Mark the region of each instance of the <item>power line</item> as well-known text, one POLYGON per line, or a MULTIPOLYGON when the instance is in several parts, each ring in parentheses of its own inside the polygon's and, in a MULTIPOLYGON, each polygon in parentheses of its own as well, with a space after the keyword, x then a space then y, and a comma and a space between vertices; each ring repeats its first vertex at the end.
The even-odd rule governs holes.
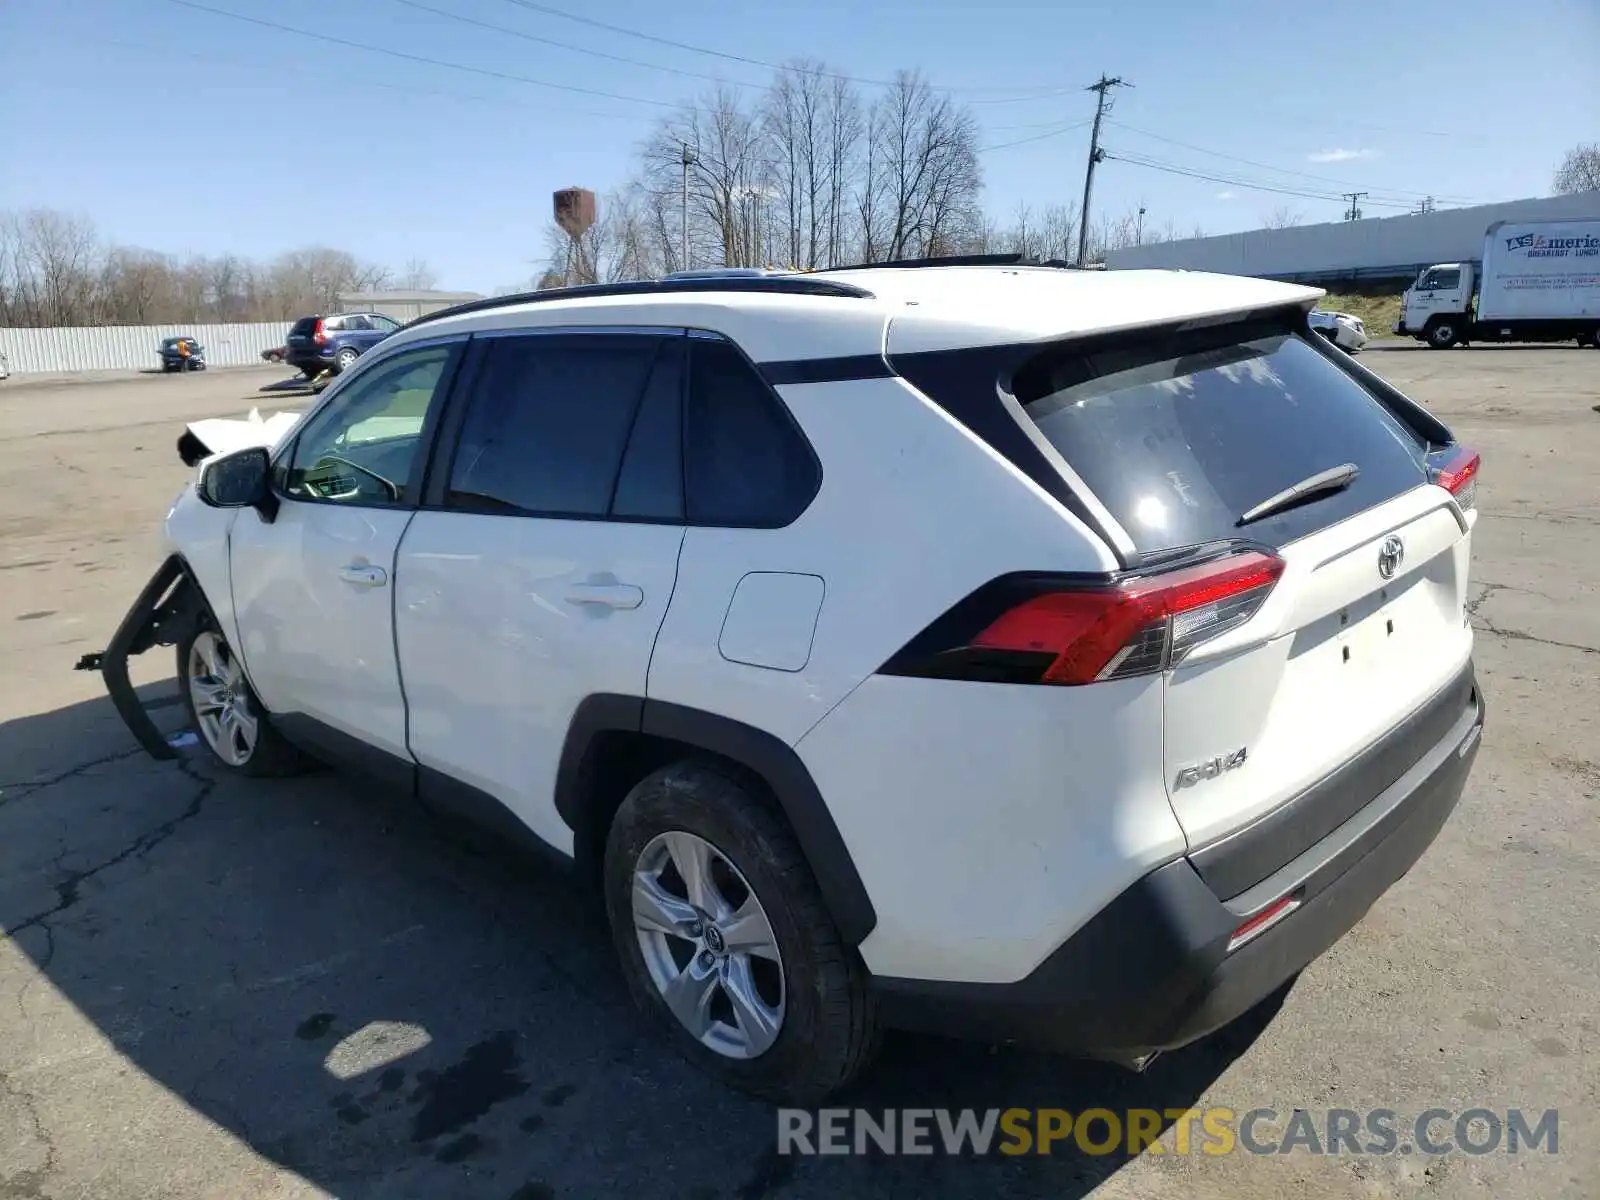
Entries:
MULTIPOLYGON (((1252 160, 1204 148, 1130 125, 1117 119, 1110 122, 1123 129, 1201 154, 1267 170, 1275 173, 1300 177, 1326 183, 1355 186, 1354 181, 1278 167, 1252 160)), ((1398 196, 1424 197, 1432 194, 1401 189, 1384 189, 1380 194, 1398 196)), ((1477 202, 1455 197, 1453 203, 1470 204, 1477 202)))
MULTIPOLYGON (((505 0, 524 9, 563 19, 611 33, 675 49, 708 56, 774 71, 785 70, 782 65, 770 61, 713 49, 643 32, 549 6, 532 0, 505 0)), ((949 92, 968 91, 1036 91, 1041 95, 1021 96, 975 101, 981 103, 1004 103, 1040 99, 1067 90, 1053 86, 1018 86, 1009 87, 941 87, 936 89, 949 92)), ((813 73, 820 76, 868 86, 894 87, 898 81, 868 78, 822 69, 813 73)))
MULTIPOLYGON (((1345 195, 1272 185, 1257 181, 1187 168, 1135 155, 1106 153, 1106 158, 1172 174, 1253 190, 1303 198, 1329 201, 1345 199, 1345 195)), ((1410 206, 1399 202, 1375 200, 1370 202, 1379 207, 1405 209, 1410 206)))
MULTIPOLYGON (((238 67, 280 75, 287 73, 328 82, 327 73, 296 60, 265 63, 209 52, 192 52, 169 46, 157 46, 79 34, 68 34, 42 30, 35 35, 77 45, 95 45, 142 52, 165 57, 189 59, 204 65, 238 67)), ((421 96, 483 104, 499 108, 513 107, 549 113, 549 105, 419 87, 408 84, 389 83, 341 74, 339 85, 377 88, 415 97, 421 96)), ((607 113, 562 108, 563 114, 635 122, 646 119, 642 114, 607 113)))
POLYGON ((328 43, 371 52, 395 58, 533 86, 674 110, 682 108, 680 104, 620 94, 572 85, 567 85, 485 68, 441 60, 347 39, 212 7, 192 0, 167 0, 176 5, 311 39, 315 42, 328 43))
POLYGON ((642 60, 583 47, 485 21, 459 13, 452 12, 413 0, 395 0, 395 2, 414 9, 497 33, 556 48, 623 64, 720 84, 771 90, 771 85, 747 83, 698 72, 652 63, 642 60))
POLYGON ((1083 127, 1090 124, 1090 120, 1086 119, 1052 128, 1046 132, 990 145, 980 147, 977 153, 986 153, 1052 138, 1083 127))

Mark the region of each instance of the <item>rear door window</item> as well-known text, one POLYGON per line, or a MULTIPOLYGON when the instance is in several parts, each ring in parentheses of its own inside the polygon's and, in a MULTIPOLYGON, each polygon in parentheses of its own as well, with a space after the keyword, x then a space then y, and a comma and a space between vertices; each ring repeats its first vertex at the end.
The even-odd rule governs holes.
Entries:
POLYGON ((488 339, 454 454, 445 501, 447 507, 490 513, 592 518, 607 516, 634 421, 664 338, 646 334, 519 335, 488 339))
POLYGON ((1047 352, 1017 372, 1012 388, 1026 415, 1118 521, 1141 552, 1158 552, 1225 538, 1245 537, 1280 545, 1336 522, 1426 482, 1422 462, 1425 447, 1351 377, 1294 332, 1223 329, 1078 350, 1069 346, 1047 352), (1349 487, 1240 527, 1242 515, 1310 475, 1354 463, 1359 473, 1349 487))

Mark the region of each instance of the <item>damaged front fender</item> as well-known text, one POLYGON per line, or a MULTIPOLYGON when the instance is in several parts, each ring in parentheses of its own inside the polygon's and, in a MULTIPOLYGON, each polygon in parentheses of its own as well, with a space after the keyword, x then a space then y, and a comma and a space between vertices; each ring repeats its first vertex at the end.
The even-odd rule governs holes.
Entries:
POLYGON ((204 596, 180 554, 169 555, 146 584, 113 635, 105 651, 81 657, 75 669, 100 671, 111 699, 123 721, 143 749, 157 759, 172 759, 177 757, 137 696, 129 678, 128 659, 158 645, 175 645, 197 628, 207 610, 204 596))

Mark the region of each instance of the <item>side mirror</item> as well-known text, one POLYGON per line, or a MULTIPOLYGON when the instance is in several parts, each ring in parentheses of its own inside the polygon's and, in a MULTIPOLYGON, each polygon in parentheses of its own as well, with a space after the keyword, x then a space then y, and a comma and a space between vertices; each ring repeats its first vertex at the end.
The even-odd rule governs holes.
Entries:
POLYGON ((198 494, 203 502, 213 507, 224 508, 255 507, 269 523, 276 516, 277 502, 270 486, 270 459, 268 450, 263 447, 250 447, 218 457, 203 468, 198 485, 198 494))

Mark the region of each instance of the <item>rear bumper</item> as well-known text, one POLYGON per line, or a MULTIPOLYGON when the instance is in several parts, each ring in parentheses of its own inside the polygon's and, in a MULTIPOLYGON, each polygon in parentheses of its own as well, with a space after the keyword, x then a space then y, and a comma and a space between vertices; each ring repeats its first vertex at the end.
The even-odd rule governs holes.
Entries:
POLYGON ((285 362, 302 369, 314 368, 319 370, 333 365, 338 351, 338 347, 326 346, 313 349, 290 349, 285 355, 285 362))
POLYGON ((1141 877, 1022 980, 1009 984, 975 984, 884 978, 874 980, 886 1019, 891 1025, 1130 1061, 1182 1046, 1234 1020, 1271 994, 1348 932, 1387 889, 1407 872, 1433 841, 1460 797, 1478 748, 1485 713, 1481 695, 1474 683, 1456 722, 1401 777, 1325 836, 1244 893, 1224 902, 1184 857, 1141 877), (1230 953, 1228 943, 1241 923, 1285 894, 1298 897, 1298 908, 1230 953))

